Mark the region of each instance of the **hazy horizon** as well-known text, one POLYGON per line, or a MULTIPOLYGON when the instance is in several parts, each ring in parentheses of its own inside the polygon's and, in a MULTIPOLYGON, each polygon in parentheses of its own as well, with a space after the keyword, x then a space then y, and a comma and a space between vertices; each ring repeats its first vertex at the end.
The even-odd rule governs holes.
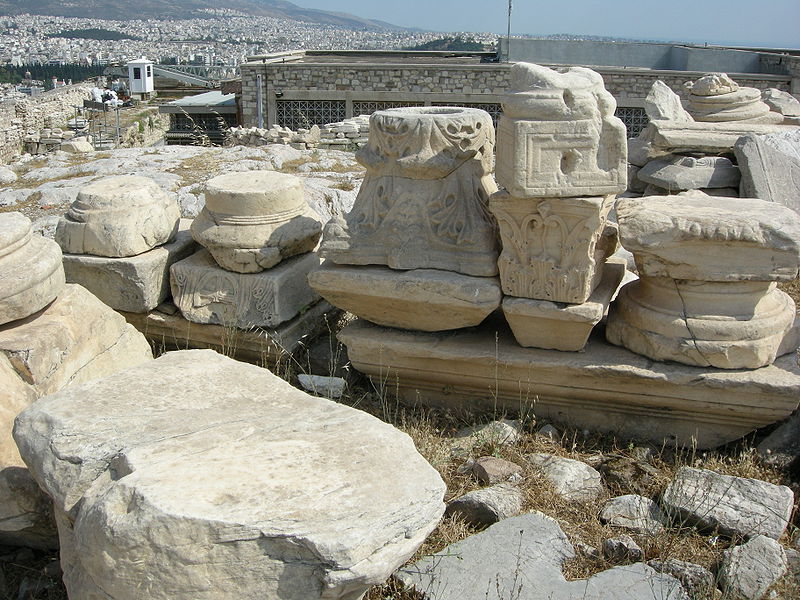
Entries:
MULTIPOLYGON (((800 0, 765 0, 758 3, 742 0, 708 0, 701 2, 674 0, 668 4, 651 0, 616 0, 612 3, 587 0, 573 0, 555 5, 521 0, 514 0, 512 17, 512 35, 547 35, 556 34, 589 35, 648 40, 800 49, 800 0)), ((508 0, 405 0, 401 2, 387 2, 383 0, 292 0, 300 6, 349 13, 365 18, 382 20, 399 26, 446 32, 460 31, 506 33, 507 27, 508 0)))

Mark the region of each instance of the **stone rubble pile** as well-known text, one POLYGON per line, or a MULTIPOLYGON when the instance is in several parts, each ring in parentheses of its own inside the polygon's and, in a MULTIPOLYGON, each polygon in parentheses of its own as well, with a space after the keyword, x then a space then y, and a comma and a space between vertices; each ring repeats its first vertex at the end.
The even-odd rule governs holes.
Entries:
POLYGON ((370 130, 370 119, 369 115, 359 115, 343 121, 324 125, 320 130, 319 148, 342 149, 354 146, 361 147, 367 144, 370 130))
MULTIPOLYGON (((800 342, 794 303, 775 283, 796 279, 800 265, 800 216, 776 202, 710 196, 697 190, 671 197, 668 190, 717 189, 720 194, 738 186, 739 171, 728 157, 674 154, 639 171, 660 184, 653 196, 620 199, 615 205, 623 246, 634 258, 639 277, 626 276, 627 259, 613 257, 618 243, 617 226, 609 220, 616 194, 626 191, 628 151, 623 124, 614 115, 615 103, 598 74, 582 67, 558 71, 521 62, 510 68, 511 86, 504 99, 498 131, 495 192, 491 178, 492 123, 466 109, 422 107, 379 111, 371 115, 369 144, 356 154, 368 171, 352 211, 326 224, 320 251, 328 262, 308 277, 312 287, 331 303, 360 317, 338 334, 355 368, 369 375, 395 377, 401 397, 436 405, 477 408, 504 403, 514 411, 525 398, 536 398, 537 414, 574 425, 663 442, 713 447, 789 415, 796 408, 800 369, 793 355, 800 342), (592 334, 610 309, 608 325, 592 334)), ((693 83, 695 111, 714 101, 720 105, 717 116, 750 126, 770 108, 724 76, 709 75, 693 83)), ((655 85, 647 109, 681 127, 717 127, 718 123, 696 123, 667 86, 655 85)))
POLYGON ((260 146, 271 144, 287 145, 300 150, 318 148, 320 140, 320 129, 316 124, 307 129, 302 128, 295 132, 288 128, 277 125, 273 125, 270 129, 254 127, 234 127, 230 129, 226 145, 260 146))
POLYGON ((49 503, 34 484, 18 453, 10 434, 15 416, 39 397, 80 382, 104 376, 151 359, 152 353, 145 338, 116 313, 80 285, 66 284, 61 250, 55 242, 33 234, 30 220, 16 212, 0 214, 0 543, 29 545, 36 547, 55 547, 54 531, 49 503))

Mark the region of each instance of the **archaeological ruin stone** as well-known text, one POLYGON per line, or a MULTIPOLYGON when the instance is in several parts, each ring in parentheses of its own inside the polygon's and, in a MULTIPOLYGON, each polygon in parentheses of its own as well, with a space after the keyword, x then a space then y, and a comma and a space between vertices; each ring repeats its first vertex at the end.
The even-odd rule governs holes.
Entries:
POLYGON ((761 93, 759 89, 740 86, 724 73, 713 73, 704 76, 694 82, 688 82, 685 86, 689 93, 687 107, 689 113, 695 121, 704 122, 714 122, 747 121, 759 123, 780 123, 784 120, 782 116, 771 112, 769 106, 761 100, 761 93))
POLYGON ((673 155, 664 158, 652 160, 638 172, 637 177, 643 182, 655 185, 670 191, 678 191, 708 188, 739 188, 740 174, 739 168, 728 158, 713 156, 694 157, 688 156, 673 155))
POLYGON ((498 127, 498 142, 496 176, 499 185, 515 198, 533 198, 599 196, 623 192, 626 187, 626 132, 624 124, 614 114, 616 103, 612 95, 606 90, 600 74, 582 67, 572 67, 563 72, 558 72, 539 65, 518 62, 511 68, 509 92, 503 98, 503 112, 498 127))
POLYGON ((777 540, 788 526, 794 503, 794 494, 790 488, 751 478, 743 478, 720 474, 713 471, 682 466, 664 491, 661 503, 663 510, 676 522, 729 536, 752 537, 760 534, 777 540))
POLYGON ((63 289, 65 282, 61 250, 53 241, 32 233, 31 221, 19 212, 0 213, 0 325, 24 318, 40 310, 52 302, 63 289))
POLYGON ((762 99, 773 111, 788 117, 800 117, 800 101, 791 94, 787 92, 774 88, 770 88, 762 92, 762 99))
POLYGON ((751 134, 763 135, 788 131, 794 128, 780 124, 766 124, 749 121, 709 122, 695 122, 687 123, 668 121, 652 121, 630 145, 637 159, 637 165, 645 157, 656 157, 671 153, 691 153, 701 152, 709 154, 730 153, 741 136, 751 134))
POLYGON ((322 227, 319 216, 305 202, 303 185, 300 179, 294 176, 273 171, 250 171, 246 173, 231 173, 215 177, 205 184, 205 206, 191 225, 191 231, 195 240, 208 249, 218 264, 226 270, 241 273, 256 273, 275 266, 283 259, 313 250, 318 242, 322 227))
POLYGON ((170 268, 172 264, 185 258, 195 252, 197 247, 188 229, 190 223, 183 219, 174 240, 132 257, 113 258, 80 254, 63 254, 63 263, 67 281, 84 286, 106 304, 116 310, 137 313, 145 313, 154 309, 170 296, 170 268))
POLYGON ((657 504, 649 498, 637 495, 630 494, 612 498, 605 503, 599 515, 601 521, 614 527, 621 528, 645 534, 655 535, 663 531, 665 518, 657 504))
POLYGON ((357 152, 356 158, 368 170, 352 210, 343 217, 334 217, 325 227, 320 254, 338 264, 363 265, 385 265, 394 269, 443 269, 468 275, 490 277, 496 275, 498 247, 495 226, 486 206, 488 198, 497 189, 491 174, 493 161, 494 129, 489 114, 477 109, 448 107, 413 107, 377 111, 370 116, 369 143, 357 152))
POLYGON ((555 520, 539 512, 533 512, 521 516, 505 519, 483 531, 451 545, 400 570, 397 576, 406 586, 410 586, 430 600, 506 600, 514 598, 531 600, 685 600, 689 598, 678 581, 669 575, 659 574, 643 563, 608 569, 585 579, 567 581, 562 572, 563 563, 576 555, 573 546, 555 520))
POLYGON ((780 353, 793 351, 783 342, 790 332, 793 341, 796 309, 792 298, 777 288, 775 281, 790 281, 797 278, 800 265, 800 218, 797 213, 778 204, 751 199, 719 198, 701 195, 621 199, 616 205, 622 245, 634 254, 640 278, 623 287, 609 313, 606 336, 609 341, 656 360, 671 360, 687 364, 727 369, 756 368, 771 364, 780 353))
POLYGON ((585 302, 601 280, 604 262, 617 248, 616 228, 606 226, 607 216, 614 203, 614 196, 540 199, 516 198, 505 192, 499 192, 491 197, 490 208, 498 222, 503 247, 498 263, 503 292, 510 296, 577 304, 585 302))
POLYGON ((537 468, 551 485, 556 494, 566 500, 582 502, 594 500, 603 494, 604 490, 600 474, 595 469, 580 461, 543 453, 533 453, 525 456, 526 460, 537 468))
POLYGON ((256 273, 240 273, 220 268, 207 249, 194 254, 172 265, 170 281, 174 303, 186 319, 196 323, 221 325, 246 329, 255 326, 274 327, 290 319, 320 298, 308 285, 306 279, 309 273, 319 267, 320 261, 316 253, 304 253, 282 261, 272 268, 256 273))
POLYGON ((437 472, 417 453, 409 436, 365 413, 297 390, 265 369, 234 361, 211 351, 181 351, 109 377, 65 389, 34 404, 18 417, 13 435, 36 481, 53 499, 58 522, 65 585, 70 598, 220 600, 250 598, 355 600, 372 585, 382 582, 413 554, 442 517, 445 486, 437 472), (397 477, 397 465, 403 465, 403 477, 397 477))
POLYGON ((468 492, 448 502, 446 512, 447 516, 454 516, 476 526, 486 526, 517 515, 521 513, 524 503, 524 495, 518 486, 513 483, 500 483, 468 492))
POLYGON ((502 310, 517 341, 521 346, 551 349, 566 351, 579 351, 585 346, 592 330, 602 319, 626 271, 625 265, 618 262, 607 262, 603 270, 603 279, 584 303, 578 304, 555 303, 545 300, 534 300, 526 298, 505 297, 502 302, 502 310))
POLYGON ((59 223, 56 232, 55 239, 66 254, 85 254, 108 257, 128 257, 138 255, 170 241, 177 233, 180 213, 177 203, 172 199, 151 179, 139 176, 117 176, 101 179, 81 188, 75 201, 59 223))
POLYGON ((337 336, 346 347, 353 368, 379 382, 392 380, 392 390, 408 403, 475 411, 519 411, 522 407, 535 406, 536 418, 565 423, 582 430, 609 432, 621 438, 709 448, 737 439, 757 428, 786 418, 797 408, 797 390, 800 385, 800 368, 794 355, 780 356, 772 365, 755 370, 720 370, 652 360, 591 336, 583 352, 564 352, 520 347, 504 322, 489 317, 480 327, 440 333, 406 331, 381 327, 359 320, 347 325, 337 336))
POLYGON ((786 132, 764 135, 751 134, 743 136, 738 140, 733 148, 742 174, 740 196, 757 198, 781 204, 800 213, 800 195, 798 191, 800 184, 800 127, 786 132))
POLYGON ((337 265, 327 261, 321 268, 310 273, 307 281, 312 289, 334 305, 367 320, 381 325, 427 331, 441 331, 477 325, 501 305, 502 294, 497 277, 475 277, 438 269, 420 269, 400 271, 378 266, 359 266, 337 265))
POLYGON ((651 87, 644 101, 645 112, 650 120, 664 120, 676 122, 692 122, 693 120, 690 114, 684 109, 679 96, 661 80, 656 80, 651 87))
POLYGON ((786 572, 788 567, 786 553, 780 544, 773 539, 759 535, 741 545, 735 546, 724 551, 722 560, 717 571, 723 597, 738 600, 759 600, 764 597, 770 586, 777 582, 786 572))

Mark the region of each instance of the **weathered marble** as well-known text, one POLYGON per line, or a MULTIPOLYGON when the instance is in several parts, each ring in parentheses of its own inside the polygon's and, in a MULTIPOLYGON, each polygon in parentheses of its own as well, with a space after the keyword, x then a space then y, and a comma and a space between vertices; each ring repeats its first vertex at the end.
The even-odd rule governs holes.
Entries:
POLYGON ((705 195, 624 199, 617 202, 617 214, 623 246, 634 254, 640 279, 625 286, 610 310, 606 333, 608 341, 657 360, 671 360, 697 366, 712 366, 725 369, 758 368, 772 363, 780 352, 792 351, 783 343, 788 334, 794 340, 795 305, 791 297, 776 288, 775 281, 796 279, 800 265, 800 215, 780 205, 752 199, 713 198, 705 195))
POLYGON ((417 453, 410 437, 364 412, 306 394, 262 368, 234 361, 211 351, 191 350, 169 353, 156 360, 103 379, 68 388, 35 403, 18 417, 13 435, 35 479, 53 499, 58 524, 65 584, 70 598, 128 600, 140 598, 169 598, 173 600, 229 600, 247 598, 356 600, 372 585, 383 581, 412 555, 438 522, 444 510, 444 484, 436 471, 417 453), (403 465, 403 477, 397 477, 397 465, 403 465))
POLYGON ((782 114, 785 117, 800 117, 800 101, 791 94, 787 92, 774 88, 770 88, 761 92, 762 100, 769 106, 772 111, 782 114))
POLYGON ((283 261, 269 270, 248 274, 237 273, 224 269, 218 265, 207 250, 203 250, 173 264, 170 269, 170 279, 173 301, 187 320, 203 324, 207 323, 247 329, 254 326, 274 327, 292 318, 319 298, 306 282, 307 274, 319 266, 320 261, 316 253, 305 253, 283 261))
POLYGON ((626 188, 627 147, 625 126, 614 114, 616 102, 606 89, 599 74, 584 67, 572 67, 563 72, 558 72, 539 65, 518 62, 511 69, 510 89, 503 99, 503 112, 498 127, 496 178, 499 185, 517 198, 595 196, 624 192, 626 188))
POLYGON ((188 229, 189 224, 188 220, 182 220, 180 230, 172 241, 132 257, 114 258, 94 256, 82 254, 63 254, 63 261, 67 282, 81 284, 106 304, 116 310, 140 313, 145 313, 153 309, 170 296, 170 265, 195 253, 197 247, 188 229))
POLYGON ((377 111, 371 115, 369 143, 358 151, 356 158, 368 171, 352 209, 344 218, 334 217, 325 227, 320 254, 338 264, 383 265, 396 269, 442 269, 475 276, 493 276, 497 274, 498 243, 495 225, 486 205, 489 197, 497 188, 491 175, 494 144, 494 130, 489 114, 477 109, 446 107, 418 107, 377 111))
POLYGON ((177 232, 180 216, 180 210, 175 200, 171 199, 153 179, 137 176, 116 176, 102 179, 82 188, 67 212, 58 223, 55 238, 65 253, 113 257, 128 257, 143 253, 171 240, 177 232))
POLYGON ((228 270, 241 273, 256 273, 272 267, 285 258, 313 250, 319 239, 322 227, 319 217, 305 201, 303 185, 300 179, 294 176, 273 171, 252 171, 244 173, 232 173, 215 177, 205 184, 205 206, 191 225, 192 235, 196 241, 208 249, 218 264, 228 270))
POLYGON ((54 300, 64 287, 65 281, 61 250, 53 241, 32 233, 31 221, 19 212, 0 213, 0 325, 24 318, 38 311, 54 300))
POLYGON ((504 410, 510 414, 533 407, 538 417, 580 428, 613 433, 619 437, 708 448, 732 441, 758 428, 785 418, 797 407, 797 390, 800 385, 800 369, 794 356, 779 357, 772 365, 754 370, 724 370, 657 362, 604 342, 600 336, 591 336, 583 352, 565 352, 519 347, 505 323, 489 318, 480 327, 445 333, 409 332, 379 327, 357 319, 338 334, 355 369, 383 382, 392 381, 391 388, 407 401, 458 410, 504 410))
POLYGON ((312 289, 337 307, 380 325, 425 331, 441 331, 477 325, 501 305, 502 294, 497 277, 475 277, 436 269, 420 269, 400 272, 384 267, 364 267, 331 264, 327 261, 321 268, 310 273, 308 279, 312 289))
POLYGON ((668 86, 660 80, 656 80, 653 84, 644 101, 645 112, 650 120, 664 120, 676 122, 692 122, 693 118, 683 107, 680 97, 668 86))
POLYGON ((747 134, 741 137, 733 147, 742 175, 740 196, 757 198, 778 203, 800 213, 800 147, 800 127, 780 133, 764 135, 747 134))
POLYGON ((709 154, 730 153, 741 136, 749 134, 773 134, 797 129, 788 125, 754 123, 750 121, 741 121, 714 123, 704 122, 685 123, 669 121, 653 121, 643 130, 638 139, 645 148, 639 148, 639 153, 647 153, 651 158, 671 153, 703 152, 709 154))
POLYGON ((516 340, 521 346, 568 351, 579 351, 585 346, 591 332, 603 317, 626 271, 625 265, 618 262, 610 262, 605 265, 601 282, 586 302, 579 304, 568 304, 523 298, 505 297, 502 303, 502 309, 516 340))
POLYGON ((739 188, 740 172, 738 166, 734 165, 730 159, 725 157, 709 156, 697 157, 675 155, 658 159, 652 160, 637 173, 638 180, 657 186, 669 191, 678 191, 711 188, 739 188))
POLYGON ((708 122, 748 121, 760 123, 782 123, 783 116, 770 112, 770 107, 761 100, 761 92, 755 88, 741 87, 724 73, 711 73, 693 82, 688 82, 685 87, 689 92, 687 108, 689 113, 695 121, 708 122))
POLYGON ((573 198, 524 199, 512 197, 506 192, 499 192, 490 198, 490 209, 497 219, 503 247, 498 263, 503 292, 511 296, 569 303, 581 303, 586 301, 601 279, 605 259, 615 251, 617 243, 616 228, 606 225, 608 214, 614 203, 614 196, 573 198))

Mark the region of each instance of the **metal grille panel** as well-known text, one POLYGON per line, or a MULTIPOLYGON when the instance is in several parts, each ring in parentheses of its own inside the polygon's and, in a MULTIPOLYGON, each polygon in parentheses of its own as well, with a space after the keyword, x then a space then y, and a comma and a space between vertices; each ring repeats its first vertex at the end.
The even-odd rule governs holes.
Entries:
POLYGON ((421 102, 383 101, 353 101, 353 116, 364 115, 371 115, 374 111, 396 108, 420 106, 425 104, 421 102))
POLYGON ((644 109, 635 107, 618 107, 615 113, 616 116, 622 120, 625 125, 627 130, 627 134, 629 138, 637 136, 648 124, 649 120, 644 109))
POLYGON ((276 105, 276 122, 282 126, 295 130, 302 128, 309 128, 314 125, 321 126, 330 123, 342 121, 346 118, 346 105, 344 100, 277 100, 276 105))

